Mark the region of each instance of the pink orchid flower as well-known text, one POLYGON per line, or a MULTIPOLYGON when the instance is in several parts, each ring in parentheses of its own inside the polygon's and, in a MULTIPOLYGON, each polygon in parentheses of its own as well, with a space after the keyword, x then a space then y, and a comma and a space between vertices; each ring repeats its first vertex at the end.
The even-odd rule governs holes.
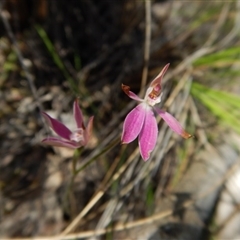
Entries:
POLYGON ((47 113, 43 112, 42 114, 45 119, 47 123, 54 131, 59 137, 49 137, 45 139, 42 140, 42 142, 48 145, 56 146, 61 147, 65 147, 69 148, 74 149, 84 146, 88 143, 92 131, 93 121, 93 117, 90 118, 86 128, 83 122, 83 116, 80 108, 78 102, 77 98, 73 105, 73 113, 77 127, 74 131, 70 131, 64 124, 53 118, 48 115, 47 113))
POLYGON ((122 84, 122 88, 125 93, 131 98, 141 103, 134 108, 127 116, 124 122, 123 127, 123 131, 121 140, 123 144, 127 144, 138 138, 140 153, 144 161, 147 161, 156 144, 158 133, 158 129, 157 122, 155 117, 155 113, 159 114, 172 130, 186 139, 193 137, 183 129, 178 121, 170 114, 154 106, 155 104, 160 103, 161 99, 161 81, 163 77, 169 66, 169 64, 167 64, 155 79, 151 83, 149 87, 146 92, 144 99, 139 98, 136 94, 130 91, 130 87, 122 84))

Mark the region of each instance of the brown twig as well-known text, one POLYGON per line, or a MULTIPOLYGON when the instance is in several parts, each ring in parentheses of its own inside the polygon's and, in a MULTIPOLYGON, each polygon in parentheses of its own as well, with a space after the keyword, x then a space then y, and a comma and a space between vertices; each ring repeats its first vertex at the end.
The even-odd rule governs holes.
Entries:
POLYGON ((8 20, 9 16, 9 14, 7 11, 3 10, 1 10, 0 13, 4 26, 5 27, 11 41, 12 41, 13 47, 14 50, 17 55, 19 61, 22 68, 25 73, 26 78, 29 84, 30 89, 36 102, 39 109, 41 112, 43 109, 43 108, 39 100, 39 98, 36 87, 35 87, 33 78, 29 72, 29 71, 24 62, 24 58, 20 50, 16 39, 14 35, 11 27, 8 20))
POLYGON ((145 37, 144 56, 144 65, 142 74, 141 87, 140 95, 142 95, 146 85, 148 73, 148 69, 150 53, 151 35, 151 0, 145 0, 145 12, 146 10, 145 19, 145 37))

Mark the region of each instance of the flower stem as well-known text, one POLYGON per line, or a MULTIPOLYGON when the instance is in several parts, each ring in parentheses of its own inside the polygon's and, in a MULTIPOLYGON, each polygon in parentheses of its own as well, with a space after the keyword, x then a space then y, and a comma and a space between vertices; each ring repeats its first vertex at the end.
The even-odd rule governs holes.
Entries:
POLYGON ((63 204, 66 212, 70 215, 72 216, 74 212, 75 205, 74 188, 74 182, 77 175, 76 166, 77 166, 77 162, 79 159, 81 155, 83 148, 80 148, 75 150, 72 161, 72 173, 71 178, 69 182, 66 190, 64 196, 64 200, 63 204))
POLYGON ((76 174, 77 174, 83 170, 89 165, 97 159, 98 157, 107 152, 115 146, 120 143, 120 139, 118 138, 116 138, 116 139, 112 141, 112 143, 107 146, 101 151, 90 159, 85 163, 77 169, 76 170, 76 174))

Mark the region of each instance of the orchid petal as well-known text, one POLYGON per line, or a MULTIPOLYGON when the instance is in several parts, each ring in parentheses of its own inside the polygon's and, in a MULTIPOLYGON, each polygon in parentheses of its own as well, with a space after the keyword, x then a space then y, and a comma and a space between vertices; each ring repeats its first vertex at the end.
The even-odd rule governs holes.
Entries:
POLYGON ((192 135, 188 133, 184 130, 179 122, 169 113, 155 107, 154 109, 168 125, 173 131, 180 135, 184 138, 187 139, 191 137, 192 137, 192 135))
POLYGON ((85 144, 87 144, 92 133, 93 125, 93 121, 94 117, 93 116, 91 117, 90 118, 85 131, 84 132, 85 144))
POLYGON ((130 92, 130 87, 126 85, 122 84, 122 89, 131 99, 142 102, 144 100, 142 99, 136 95, 136 94, 131 91, 130 92))
POLYGON ((47 113, 43 112, 42 113, 43 116, 47 122, 48 125, 53 129, 56 134, 65 139, 70 139, 71 131, 63 124, 59 121, 49 116, 47 113))
POLYGON ((130 112, 129 113, 125 119, 123 126, 123 131, 121 140, 123 144, 126 144, 131 142, 135 139, 136 139, 139 134, 141 130, 143 125, 146 112, 146 104, 142 103, 143 104, 140 104, 136 107, 130 112))
POLYGON ((139 135, 139 143, 140 153, 144 161, 146 161, 149 159, 150 155, 150 154, 153 150, 156 144, 158 133, 158 131, 157 122, 153 112, 152 109, 148 109, 150 110, 146 110, 145 120, 141 131, 139 135))
POLYGON ((49 137, 47 138, 42 140, 42 143, 53 146, 62 147, 66 147, 71 149, 75 149, 80 147, 79 144, 72 142, 62 139, 61 139, 54 137, 49 137))
POLYGON ((77 126, 77 128, 81 128, 83 127, 84 129, 83 118, 82 112, 81 110, 78 103, 78 99, 77 98, 74 102, 73 109, 73 113, 77 126))
POLYGON ((168 68, 170 64, 169 62, 167 65, 165 65, 161 72, 160 72, 150 84, 151 87, 154 87, 158 85, 160 86, 161 84, 162 79, 168 68))

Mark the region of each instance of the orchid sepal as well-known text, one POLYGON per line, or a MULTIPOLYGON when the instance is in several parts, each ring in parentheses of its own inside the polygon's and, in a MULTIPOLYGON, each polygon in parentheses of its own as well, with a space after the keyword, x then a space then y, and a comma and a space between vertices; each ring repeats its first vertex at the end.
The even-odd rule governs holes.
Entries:
POLYGON ((44 139, 43 138, 42 143, 53 146, 60 147, 64 147, 68 148, 73 149, 79 148, 79 146, 75 143, 62 139, 60 139, 56 137, 49 137, 44 139))
POLYGON ((130 92, 130 87, 126 85, 122 84, 122 90, 126 93, 124 94, 128 95, 131 99, 141 102, 145 101, 139 97, 134 93, 131 91, 130 92))
POLYGON ((73 113, 76 124, 78 128, 79 128, 83 127, 84 129, 83 119, 83 115, 81 110, 79 106, 78 100, 77 98, 74 102, 73 109, 73 113))
POLYGON ((143 110, 143 106, 144 105, 140 104, 137 106, 130 112, 129 113, 125 119, 123 126, 123 131, 121 139, 123 145, 131 142, 136 139, 139 134, 142 127, 143 123, 145 119, 145 111, 143 110))
POLYGON ((145 114, 145 118, 144 125, 143 125, 138 138, 139 143, 140 153, 144 161, 146 161, 149 159, 150 155, 150 154, 154 149, 157 141, 158 131, 157 122, 153 111, 147 105, 146 107, 145 114))
POLYGON ((184 138, 187 139, 192 137, 192 135, 185 131, 181 125, 177 120, 177 119, 172 116, 171 114, 156 107, 154 107, 154 109, 160 116, 168 125, 172 130, 184 138))
POLYGON ((70 140, 71 131, 62 123, 56 119, 53 118, 46 113, 44 112, 42 112, 42 115, 46 121, 48 125, 52 128, 54 132, 62 138, 70 140))

